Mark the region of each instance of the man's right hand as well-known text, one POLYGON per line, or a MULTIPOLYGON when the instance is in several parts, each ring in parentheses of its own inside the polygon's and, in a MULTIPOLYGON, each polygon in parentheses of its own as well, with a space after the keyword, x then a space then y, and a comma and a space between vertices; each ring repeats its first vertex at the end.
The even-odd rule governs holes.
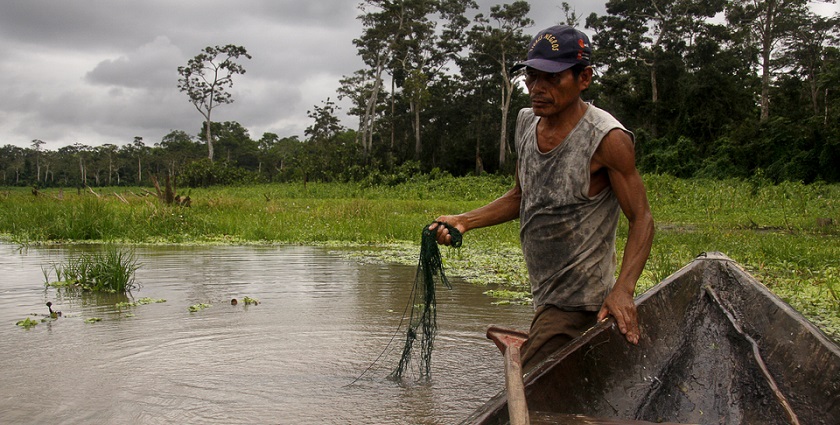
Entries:
POLYGON ((454 227, 463 234, 466 232, 466 226, 464 225, 460 216, 456 215, 452 216, 441 216, 436 219, 434 223, 429 226, 430 231, 437 229, 437 235, 436 239, 439 244, 450 246, 451 244, 451 236, 446 226, 442 226, 438 225, 438 222, 444 222, 454 227))

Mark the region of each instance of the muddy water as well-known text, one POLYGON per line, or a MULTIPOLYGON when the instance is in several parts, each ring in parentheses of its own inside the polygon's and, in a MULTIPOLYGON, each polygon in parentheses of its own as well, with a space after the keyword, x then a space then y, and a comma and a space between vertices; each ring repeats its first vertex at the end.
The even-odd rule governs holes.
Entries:
POLYGON ((360 264, 314 247, 141 247, 135 251, 142 265, 136 276, 142 287, 131 295, 136 299, 143 297, 167 299, 163 303, 118 309, 114 305, 126 297, 69 294, 45 288, 42 268, 78 254, 79 248, 30 248, 23 251, 8 243, 0 246, 0 423, 90 424, 95 423, 171 424, 241 424, 266 423, 291 424, 441 424, 458 422, 504 386, 502 357, 483 333, 488 323, 526 327, 531 316, 530 306, 495 307, 481 292, 485 290, 454 280, 453 290, 438 290, 438 336, 432 364, 432 382, 397 384, 385 378, 396 364, 403 343, 399 334, 386 350, 400 323, 414 278, 414 267, 360 264), (52 301, 64 317, 47 321, 27 330, 15 325, 18 320, 47 312, 45 302, 52 301), (261 300, 258 306, 230 305, 230 300, 247 296, 261 300), (191 314, 188 307, 201 302, 213 306, 191 314), (357 379, 385 349, 385 355, 355 383, 357 379), (85 323, 91 317, 103 319, 97 323, 85 323))

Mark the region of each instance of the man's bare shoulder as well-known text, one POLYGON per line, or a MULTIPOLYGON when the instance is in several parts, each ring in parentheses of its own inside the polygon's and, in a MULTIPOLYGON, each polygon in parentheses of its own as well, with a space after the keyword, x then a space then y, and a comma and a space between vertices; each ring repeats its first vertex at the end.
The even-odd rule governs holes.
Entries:
POLYGON ((621 129, 615 128, 607 133, 599 145, 594 154, 592 159, 593 167, 599 169, 603 167, 619 170, 628 167, 635 168, 635 150, 633 138, 628 133, 621 129))

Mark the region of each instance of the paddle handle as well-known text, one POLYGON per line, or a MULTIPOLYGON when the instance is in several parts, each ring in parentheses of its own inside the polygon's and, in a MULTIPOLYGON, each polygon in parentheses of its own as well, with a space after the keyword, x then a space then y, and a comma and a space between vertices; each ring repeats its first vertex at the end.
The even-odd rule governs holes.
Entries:
POLYGON ((530 425, 529 413, 525 393, 521 363, 520 350, 518 346, 512 345, 507 347, 504 353, 505 367, 506 372, 505 376, 509 415, 511 425, 530 425))

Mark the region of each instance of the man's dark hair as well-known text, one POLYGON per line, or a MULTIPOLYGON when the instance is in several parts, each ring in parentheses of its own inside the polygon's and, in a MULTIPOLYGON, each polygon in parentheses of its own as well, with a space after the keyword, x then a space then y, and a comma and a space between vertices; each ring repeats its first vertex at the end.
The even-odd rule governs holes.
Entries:
POLYGON ((587 65, 583 64, 577 64, 570 68, 572 70, 573 76, 576 80, 577 80, 580 75, 587 67, 587 65))

